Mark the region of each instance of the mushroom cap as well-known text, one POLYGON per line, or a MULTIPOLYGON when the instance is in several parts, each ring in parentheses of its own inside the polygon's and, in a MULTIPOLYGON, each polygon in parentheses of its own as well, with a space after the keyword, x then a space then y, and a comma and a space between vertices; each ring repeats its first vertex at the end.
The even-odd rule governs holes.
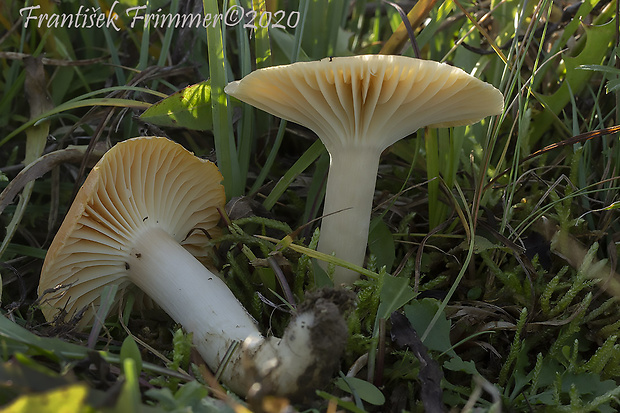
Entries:
POLYGON ((241 80, 230 83, 225 87, 225 92, 238 99, 284 119, 306 126, 317 134, 329 150, 345 145, 370 145, 382 150, 422 127, 444 127, 465 125, 477 122, 484 117, 501 113, 503 109, 503 96, 499 90, 455 67, 442 63, 401 56, 385 55, 362 55, 350 57, 335 57, 312 62, 300 62, 288 65, 269 67, 252 72, 241 80))
POLYGON ((48 251, 43 265, 38 292, 41 297, 41 308, 47 320, 53 320, 61 310, 66 311, 67 318, 86 307, 80 326, 87 325, 97 311, 91 303, 98 304, 102 287, 114 284, 118 285, 117 298, 132 284, 128 277, 126 258, 130 253, 132 241, 144 229, 155 226, 163 229, 201 261, 207 261, 210 249, 206 247, 209 240, 204 230, 213 234, 220 217, 218 209, 224 207, 225 195, 220 172, 213 163, 196 157, 180 145, 165 138, 153 137, 140 137, 118 143, 104 155, 91 171, 78 193, 48 251))

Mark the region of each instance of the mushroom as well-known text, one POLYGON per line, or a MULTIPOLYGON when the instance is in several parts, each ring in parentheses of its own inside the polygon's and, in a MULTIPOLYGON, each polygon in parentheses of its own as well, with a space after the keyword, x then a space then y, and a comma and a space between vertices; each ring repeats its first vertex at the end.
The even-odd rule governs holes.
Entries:
MULTIPOLYGON (((323 142, 330 155, 330 162, 318 250, 359 266, 364 264, 376 178, 381 153, 390 145, 424 127, 448 127, 474 123, 487 116, 501 113, 503 109, 503 96, 497 89, 458 68, 435 62, 400 56, 376 55, 328 58, 313 62, 303 62, 260 69, 226 86, 225 92, 238 99, 284 119, 298 123, 314 131, 323 142)), ((360 277, 358 273, 338 266, 334 274, 334 284, 351 284, 360 277)))
MULTIPOLYGON (((247 342, 243 348, 234 352, 221 376, 222 381, 240 395, 245 395, 252 384, 245 373, 250 366, 255 373, 253 379, 258 380, 274 394, 289 396, 297 394, 307 376, 299 377, 305 373, 325 381, 326 363, 333 368, 333 360, 313 350, 313 345, 305 340, 323 326, 313 310, 300 311, 289 325, 282 340, 274 337, 264 338, 258 330, 256 323, 222 280, 203 265, 209 257, 209 234, 214 234, 225 200, 221 174, 213 163, 196 157, 179 145, 165 138, 150 137, 130 139, 116 145, 104 155, 87 177, 49 249, 44 262, 38 291, 42 310, 47 320, 69 319, 85 308, 77 327, 86 327, 96 314, 102 287, 109 285, 118 285, 117 298, 134 283, 188 332, 192 333, 195 346, 209 367, 215 370, 235 343, 247 342)), ((334 319, 343 323, 345 338, 339 337, 340 353, 346 341, 346 326, 339 313, 334 319)))

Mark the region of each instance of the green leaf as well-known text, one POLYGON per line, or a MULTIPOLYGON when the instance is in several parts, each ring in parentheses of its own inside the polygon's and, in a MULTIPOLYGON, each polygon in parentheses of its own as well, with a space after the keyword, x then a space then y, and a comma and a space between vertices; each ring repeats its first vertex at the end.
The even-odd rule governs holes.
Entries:
POLYGON ((455 356, 443 363, 443 367, 447 369, 453 371, 459 371, 467 373, 472 375, 479 374, 477 370, 473 361, 468 361, 466 362, 458 356, 455 356))
POLYGON ((573 385, 575 386, 580 395, 589 394, 596 396, 602 395, 611 390, 615 389, 617 386, 613 380, 609 380, 601 381, 601 375, 589 373, 580 373, 578 374, 570 372, 566 372, 562 378, 562 391, 568 393, 573 385))
POLYGON ((47 250, 40 248, 25 245, 21 245, 12 243, 9 243, 5 249, 4 253, 9 255, 12 254, 22 255, 36 258, 40 259, 44 259, 46 255, 47 250))
POLYGON ((613 20, 606 24, 600 25, 585 26, 586 35, 585 44, 582 51, 577 56, 563 56, 566 69, 566 75, 560 87, 552 95, 537 95, 537 99, 544 105, 546 110, 536 116, 532 126, 532 138, 535 142, 553 123, 553 114, 557 115, 571 100, 571 96, 578 95, 584 88, 592 75, 592 70, 580 70, 579 66, 590 65, 594 63, 601 63, 610 50, 617 22, 613 20))
POLYGON ((395 248, 393 235, 386 224, 379 218, 374 218, 370 225, 368 245, 370 252, 376 256, 377 262, 377 269, 385 266, 388 271, 392 268, 395 258, 395 248))
POLYGON ((576 67, 577 69, 595 71, 610 74, 616 75, 620 75, 620 69, 614 67, 601 65, 580 65, 576 67))
POLYGON ((424 139, 426 154, 425 158, 426 162, 426 168, 428 183, 428 197, 429 227, 430 229, 434 228, 443 221, 440 204, 440 180, 436 178, 440 177, 439 144, 438 131, 434 128, 429 130, 424 139))
POLYGON ((100 296, 100 305, 97 310, 97 314, 89 335, 88 347, 93 349, 103 325, 103 321, 107 318, 110 310, 114 304, 119 285, 112 284, 110 285, 106 285, 103 289, 100 296))
MULTIPOLYGON (((256 63, 256 68, 259 69, 267 67, 271 65, 271 48, 268 27, 257 26, 254 30, 254 39, 256 63)), ((265 1, 252 0, 253 9, 259 13, 259 15, 264 14, 267 10, 265 1)))
MULTIPOLYGON (((210 91, 214 141, 217 157, 217 164, 223 176, 227 199, 244 194, 246 177, 242 175, 242 170, 246 170, 246 166, 241 167, 239 161, 239 154, 232 127, 232 112, 229 106, 230 101, 224 91, 227 82, 227 60, 225 54, 225 49, 222 25, 218 19, 214 19, 214 22, 206 27, 209 70, 211 85, 210 91)), ((207 15, 215 16, 220 14, 219 2, 215 0, 203 0, 203 12, 207 15)))
POLYGON ((284 175, 278 182, 263 203, 264 206, 269 210, 274 206, 280 197, 299 174, 300 174, 307 168, 314 163, 315 160, 326 150, 321 141, 317 139, 284 175))
POLYGON ((409 278, 404 278, 394 277, 389 275, 385 275, 380 295, 380 302, 377 314, 377 320, 384 318, 388 318, 390 314, 405 305, 415 297, 413 290, 409 285, 409 278))
POLYGON ((335 382, 336 386, 342 390, 352 394, 356 394, 363 400, 371 404, 378 406, 385 404, 385 397, 381 391, 375 386, 367 381, 353 377, 348 377, 344 378, 340 377, 335 382))
POLYGON ((319 264, 316 259, 311 261, 312 262, 314 277, 315 277, 314 281, 316 288, 329 287, 333 287, 334 283, 325 270, 319 264))
POLYGON ((617 91, 620 87, 620 79, 612 79, 606 83, 606 89, 607 93, 613 93, 617 91))
MULTIPOLYGON (((127 336, 124 340, 122 344, 120 354, 121 362, 125 368, 125 360, 129 359, 133 360, 134 364, 135 371, 132 373, 137 377, 142 369, 142 361, 140 352, 139 348, 136 343, 132 336, 127 336)), ((124 373, 127 374, 127 372, 124 373)))
POLYGON ((213 117, 211 109, 211 92, 210 79, 187 87, 154 104, 139 116, 143 120, 160 126, 179 127, 195 130, 211 130, 213 127, 213 117))
POLYGON ((125 358, 122 363, 124 375, 124 381, 121 392, 115 407, 117 412, 140 412, 141 397, 137 364, 132 358, 125 358))
MULTIPOLYGON (((66 360, 80 360, 85 358, 92 351, 86 347, 63 341, 57 338, 43 337, 39 337, 15 323, 0 315, 0 354, 5 358, 12 354, 19 352, 25 353, 29 355, 43 356, 53 361, 66 360)), ((187 381, 189 377, 172 370, 162 368, 152 363, 145 362, 141 365, 146 369, 163 374, 173 375, 187 381)), ((97 354, 109 363, 120 363, 120 356, 104 351, 97 351, 97 354)))
POLYGON ((77 384, 42 393, 23 395, 2 410, 5 413, 28 413, 32 412, 43 413, 73 412, 77 413, 88 412, 94 412, 94 409, 86 405, 86 400, 88 389, 87 384, 77 384))
POLYGON ((12 359, 6 362, 0 364, 0 383, 2 383, 2 390, 0 393, 0 405, 4 405, 14 398, 22 394, 47 391, 56 387, 65 386, 69 384, 66 377, 61 377, 59 374, 27 357, 21 353, 14 353, 12 359), (10 386, 5 384, 10 383, 10 386))
POLYGON ((283 30, 275 28, 272 28, 269 32, 270 37, 274 42, 272 47, 272 51, 277 50, 281 52, 280 54, 286 56, 287 61, 275 62, 278 64, 284 64, 289 63, 292 61, 309 61, 311 60, 303 50, 304 49, 299 49, 299 55, 296 60, 294 55, 295 43, 295 37, 289 33, 283 30))
MULTIPOLYGON (((474 235, 474 253, 478 254, 483 251, 494 249, 499 247, 498 245, 494 244, 486 238, 479 235, 474 235)), ((465 241, 460 245, 465 250, 469 248, 469 241, 465 241)))
MULTIPOLYGON (((439 301, 429 298, 424 299, 415 301, 408 305, 404 309, 405 313, 413 328, 420 334, 425 331, 433 318, 439 307, 439 301)), ((431 350, 453 353, 450 349, 452 347, 449 334, 450 334, 451 322, 445 318, 445 314, 439 317, 433 328, 423 342, 431 350)))
POLYGON ((196 381, 191 381, 181 387, 174 395, 169 388, 156 388, 148 390, 144 393, 149 397, 159 401, 159 407, 167 411, 203 413, 234 413, 234 409, 228 406, 226 406, 224 402, 208 397, 209 391, 205 386, 196 381))
POLYGON ((23 349, 20 351, 27 351, 36 355, 42 355, 47 357, 52 360, 57 360, 61 357, 70 358, 78 358, 86 356, 88 349, 79 345, 68 343, 56 338, 51 338, 39 337, 9 320, 4 316, 0 316, 0 347, 3 351, 8 350, 23 349))

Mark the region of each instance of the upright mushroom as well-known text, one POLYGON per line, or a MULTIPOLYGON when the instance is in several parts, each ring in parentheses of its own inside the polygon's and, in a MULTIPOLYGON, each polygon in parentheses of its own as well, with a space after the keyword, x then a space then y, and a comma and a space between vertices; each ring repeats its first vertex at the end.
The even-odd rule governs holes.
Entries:
MULTIPOLYGON (((298 123, 314 131, 326 146, 331 157, 318 250, 360 266, 364 264, 371 211, 380 156, 384 149, 422 127, 447 127, 474 123, 487 116, 501 113, 503 109, 503 96, 497 89, 457 68, 435 62, 400 56, 365 55, 352 57, 328 58, 314 62, 303 62, 257 70, 226 86, 225 92, 236 98, 284 119, 298 123)), ((337 267, 334 276, 335 284, 350 284, 360 276, 356 272, 337 267)))
MULTIPOLYGON (((213 233, 220 217, 218 210, 224 206, 225 198, 221 175, 214 164, 194 156, 180 145, 166 139, 153 137, 131 139, 118 144, 106 153, 86 179, 48 251, 42 270, 39 288, 42 311, 48 320, 55 320, 63 310, 68 318, 86 307, 80 326, 86 326, 96 313, 102 286, 116 284, 120 293, 134 283, 193 336, 194 344, 208 365, 215 370, 233 343, 249 340, 245 353, 239 350, 233 354, 222 376, 222 381, 239 394, 245 395, 252 383, 247 380, 246 367, 251 365, 271 393, 289 396, 297 394, 309 375, 323 381, 327 369, 323 360, 333 367, 333 359, 317 352, 302 333, 311 336, 314 327, 322 328, 312 309, 298 314, 287 330, 293 339, 263 338, 255 323, 222 280, 212 273, 195 257, 204 258, 208 255, 208 233, 213 233)), ((336 346, 342 351, 346 336, 336 346)), ((337 310, 336 322, 342 318, 337 310)))

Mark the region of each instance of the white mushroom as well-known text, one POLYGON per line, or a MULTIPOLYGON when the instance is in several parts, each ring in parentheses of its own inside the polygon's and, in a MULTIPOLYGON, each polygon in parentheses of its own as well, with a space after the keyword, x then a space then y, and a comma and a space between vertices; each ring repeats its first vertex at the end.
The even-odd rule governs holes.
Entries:
POLYGON ((260 334, 255 322, 221 279, 206 268, 195 256, 205 261, 208 256, 208 233, 213 233, 220 218, 218 210, 224 206, 225 198, 221 175, 214 164, 194 156, 180 145, 166 139, 153 137, 131 139, 118 144, 106 153, 87 177, 49 249, 43 267, 38 291, 42 298, 41 309, 48 320, 55 320, 63 309, 67 319, 86 307, 79 328, 88 325, 96 313, 102 287, 116 283, 119 289, 118 297, 132 284, 136 285, 187 331, 193 333, 193 342, 207 364, 215 371, 233 344, 249 341, 234 352, 221 377, 222 381, 240 395, 245 395, 256 379, 272 394, 292 397, 325 379, 326 363, 333 368, 346 343, 346 327, 338 309, 334 320, 340 323, 345 335, 340 337, 334 354, 321 354, 309 340, 315 328, 322 329, 321 321, 312 308, 300 311, 290 324, 283 340, 273 337, 266 339, 260 334), (248 378, 248 367, 255 372, 248 378), (314 382, 307 379, 316 376, 314 382))
MULTIPOLYGON (((464 125, 476 122, 487 116, 501 113, 503 109, 503 96, 496 88, 471 76, 462 70, 445 64, 401 56, 366 55, 362 56, 328 58, 315 62, 302 62, 256 70, 241 80, 228 84, 224 91, 234 97, 284 119, 298 123, 314 131, 326 146, 331 158, 318 250, 359 266, 363 265, 366 251, 370 218, 380 155, 385 148, 423 127, 443 127, 464 125)), ((338 266, 334 275, 334 284, 350 284, 359 278, 359 274, 338 266)))

